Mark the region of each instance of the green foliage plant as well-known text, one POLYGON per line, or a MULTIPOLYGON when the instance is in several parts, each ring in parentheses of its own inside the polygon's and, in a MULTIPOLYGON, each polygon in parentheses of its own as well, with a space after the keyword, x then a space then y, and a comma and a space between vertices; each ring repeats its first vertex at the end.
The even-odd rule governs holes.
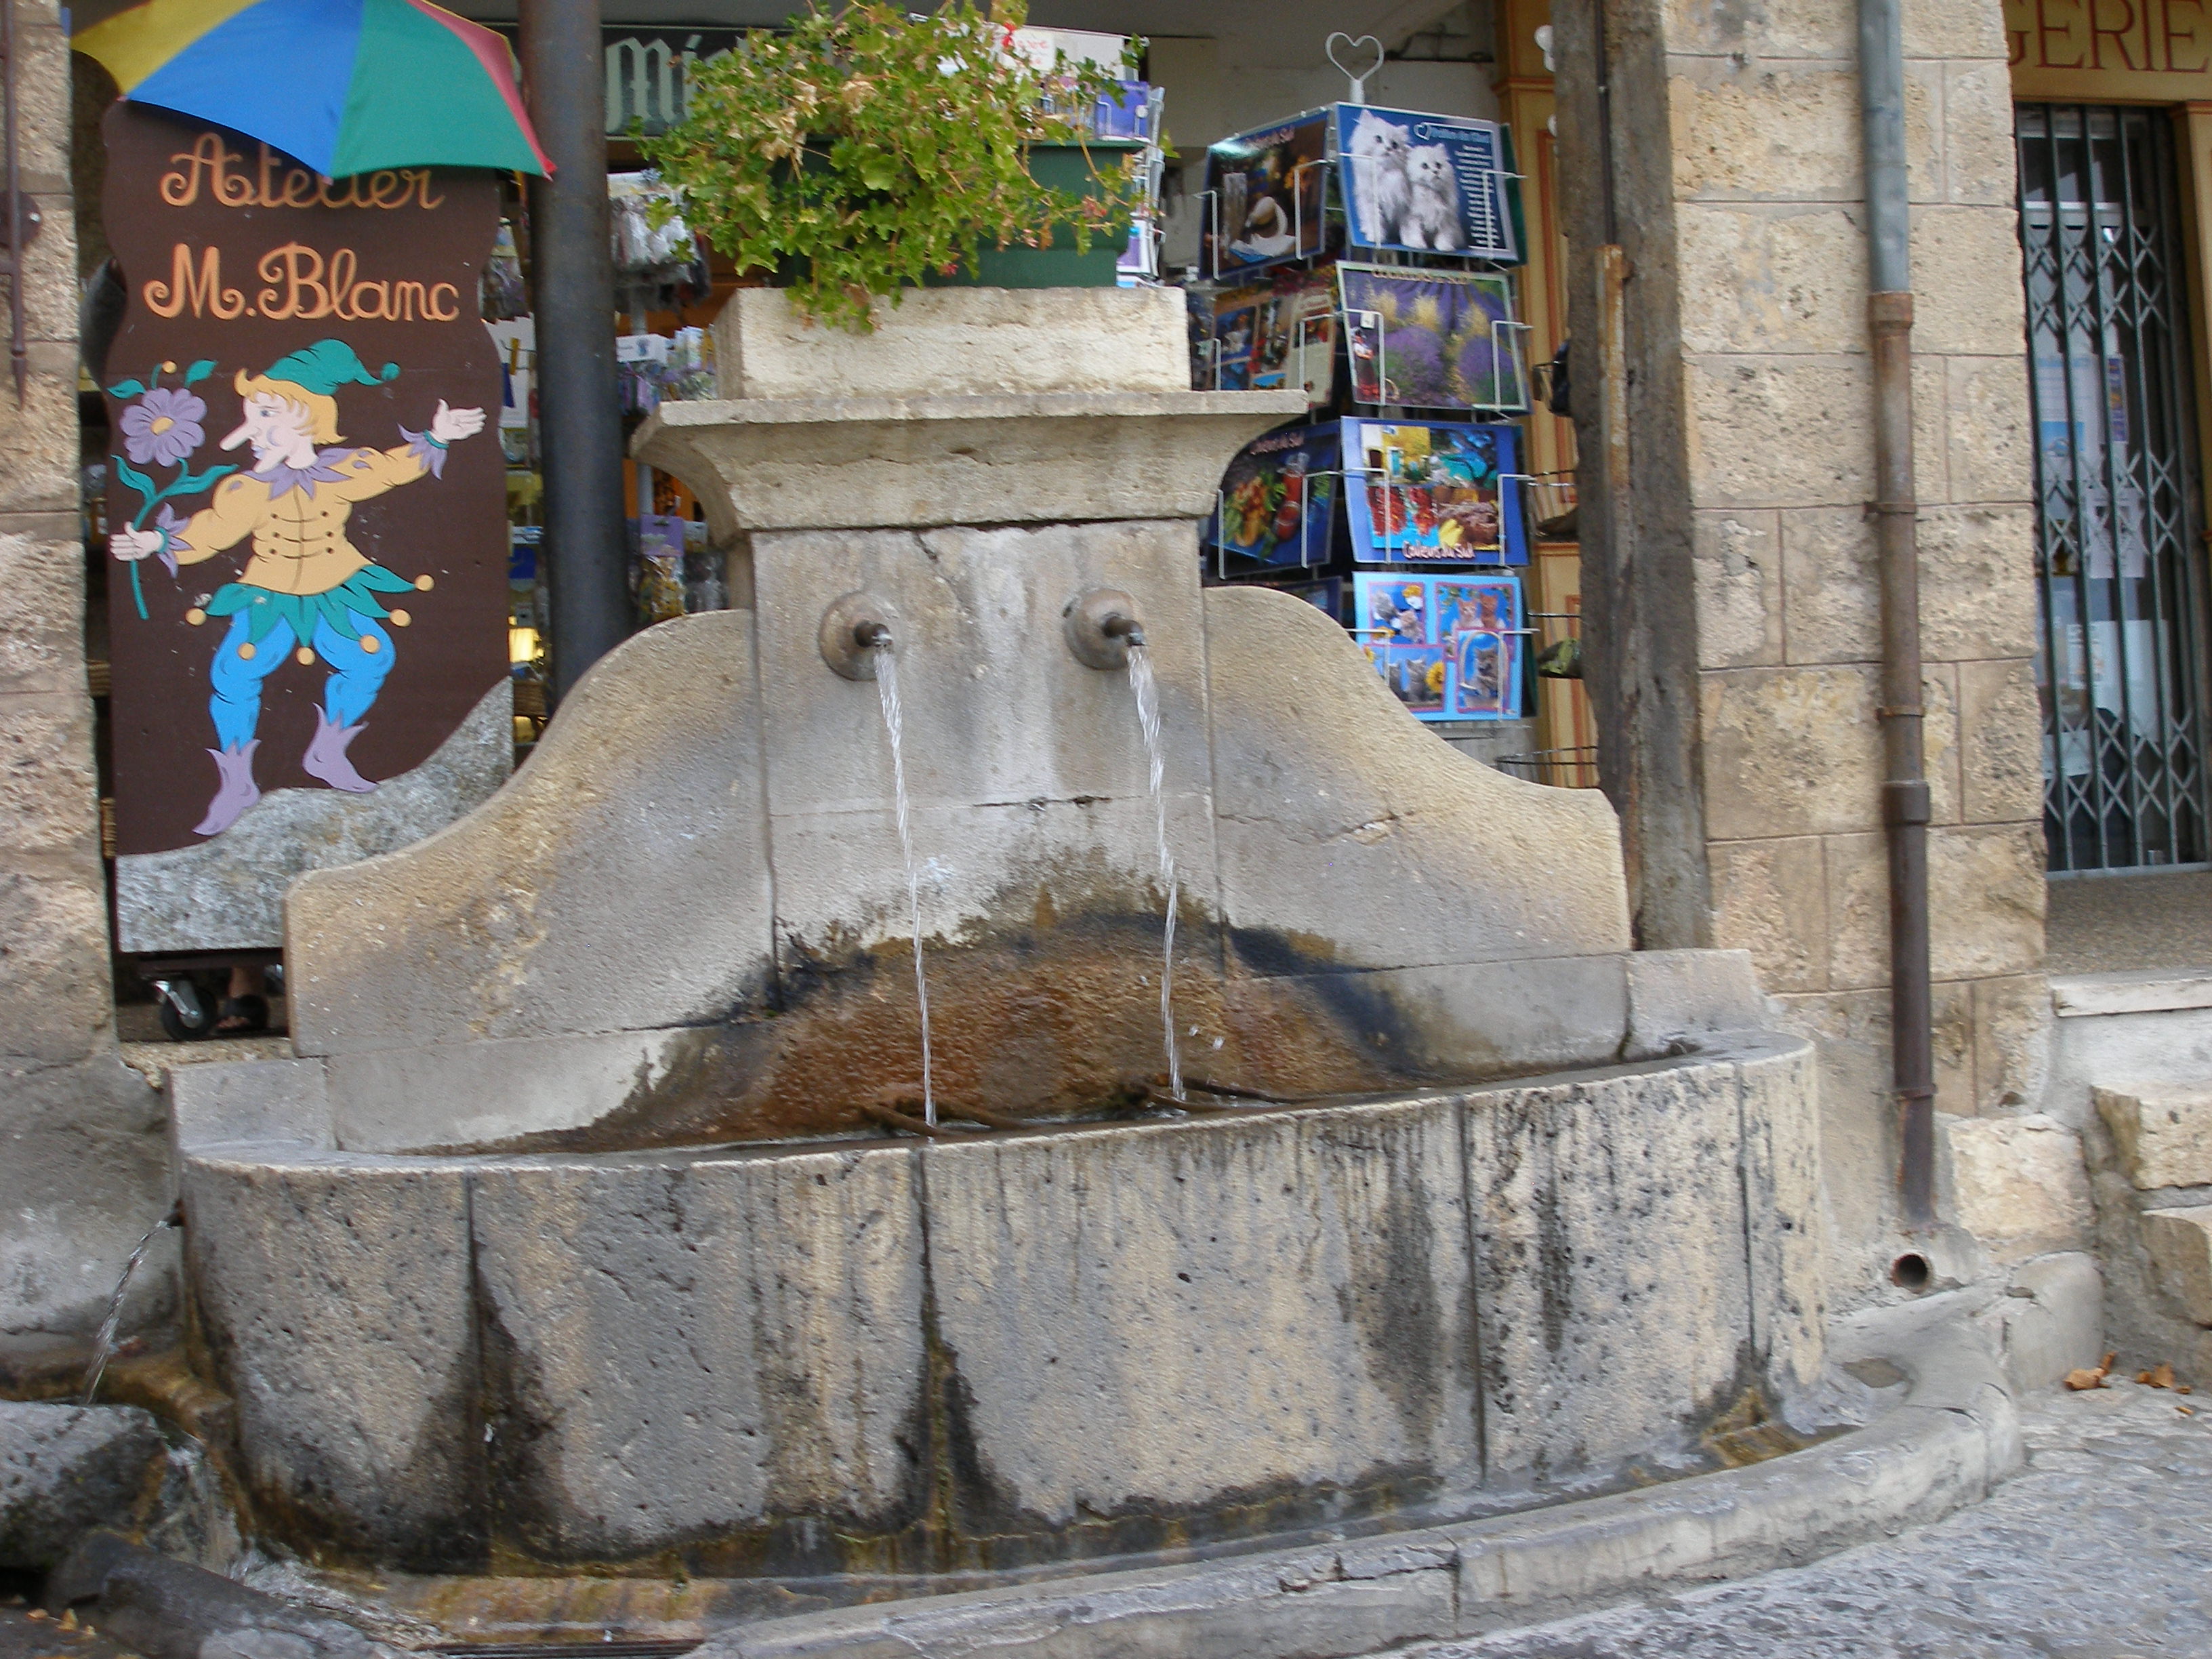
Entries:
POLYGON ((684 221, 742 270, 788 276, 792 303, 804 318, 869 331, 871 299, 957 272, 982 243, 1045 248, 1064 225, 1085 252, 1095 236, 1126 234, 1141 190, 1139 169, 1127 152, 1103 151, 1091 157, 1092 194, 1049 189, 1030 178, 1026 155, 1031 145, 1084 143, 1096 100, 1120 95, 1115 73, 1059 57, 1042 70, 1008 47, 1026 12, 1020 0, 980 11, 971 0, 951 0, 933 15, 915 16, 874 0, 857 0, 837 10, 814 4, 784 32, 750 31, 732 51, 690 70, 684 119, 642 149, 681 198, 684 221))

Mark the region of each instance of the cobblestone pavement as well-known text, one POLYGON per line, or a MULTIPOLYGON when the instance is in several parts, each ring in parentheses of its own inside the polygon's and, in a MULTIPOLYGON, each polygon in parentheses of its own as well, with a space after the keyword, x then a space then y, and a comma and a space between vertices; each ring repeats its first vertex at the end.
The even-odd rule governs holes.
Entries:
POLYGON ((2099 1659, 2179 1656, 2212 1659, 2212 1395, 2179 1400, 2172 1393, 2118 1382, 2103 1390, 2034 1397, 2021 1412, 2027 1466, 1987 1502, 1933 1525, 1834 1556, 1812 1565, 1468 1643, 1423 1646, 1419 1659, 2099 1659))

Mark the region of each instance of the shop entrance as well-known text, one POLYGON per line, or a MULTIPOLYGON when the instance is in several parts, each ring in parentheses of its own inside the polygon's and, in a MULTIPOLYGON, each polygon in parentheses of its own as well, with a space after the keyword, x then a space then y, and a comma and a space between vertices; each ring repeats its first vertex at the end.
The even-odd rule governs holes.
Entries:
POLYGON ((2198 865, 2206 863, 2200 471, 2193 428, 2186 278, 2173 136, 2167 112, 2139 107, 2024 103, 2015 115, 2035 448, 2039 629, 2036 669, 2043 709, 2046 832, 2052 873, 2198 865))

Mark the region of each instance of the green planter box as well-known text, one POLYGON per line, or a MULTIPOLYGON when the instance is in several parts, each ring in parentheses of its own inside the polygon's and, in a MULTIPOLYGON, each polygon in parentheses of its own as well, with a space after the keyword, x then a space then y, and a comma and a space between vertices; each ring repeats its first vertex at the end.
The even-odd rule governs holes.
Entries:
MULTIPOLYGON (((955 276, 933 280, 931 285, 994 287, 1016 289, 1115 287, 1118 264, 1127 244, 1127 234, 1094 235, 1089 252, 1078 252, 1073 229, 1065 226, 1057 228, 1050 248, 980 246, 975 262, 955 276)), ((1049 188, 1094 198, 1100 193, 1093 171, 1104 172, 1120 165, 1124 156, 1144 147, 1134 141, 1093 141, 1085 145, 1037 145, 1030 150, 1031 176, 1049 188)))

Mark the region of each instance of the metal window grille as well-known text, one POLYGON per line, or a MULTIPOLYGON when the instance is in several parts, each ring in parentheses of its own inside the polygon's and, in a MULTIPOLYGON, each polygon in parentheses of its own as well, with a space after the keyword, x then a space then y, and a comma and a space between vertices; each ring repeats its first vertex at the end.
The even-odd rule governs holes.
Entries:
POLYGON ((2198 472, 2191 406, 2192 386, 2174 144, 2166 112, 2125 107, 2023 104, 2016 112, 2020 220, 2024 259, 2037 495, 2039 625, 2036 672, 2042 704, 2045 825, 2053 872, 2197 864, 2206 860, 2198 472))

